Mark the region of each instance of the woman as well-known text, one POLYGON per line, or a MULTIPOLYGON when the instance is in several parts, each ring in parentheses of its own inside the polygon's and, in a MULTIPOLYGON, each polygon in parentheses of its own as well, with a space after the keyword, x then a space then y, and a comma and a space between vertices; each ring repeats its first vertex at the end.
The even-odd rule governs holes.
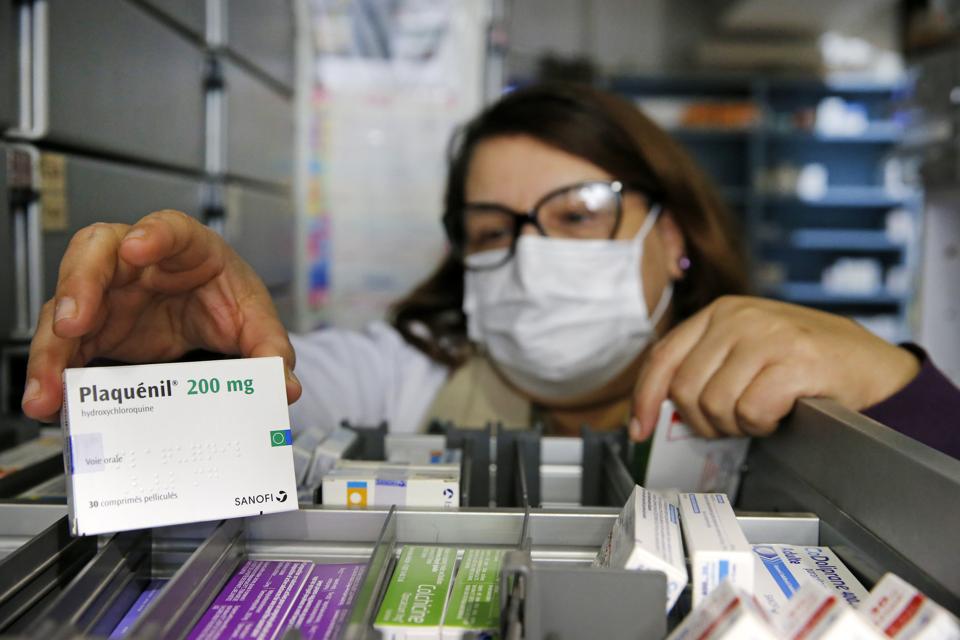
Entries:
MULTIPOLYGON (((443 218, 452 250, 435 274, 395 307, 393 325, 375 324, 361 334, 335 330, 288 338, 259 279, 219 237, 181 213, 155 212, 134 225, 94 225, 75 235, 63 259, 56 297, 45 305, 31 351, 23 407, 28 416, 52 417, 61 406, 59 372, 101 355, 130 362, 168 360, 196 348, 248 356, 283 355, 288 367, 288 395, 295 424, 375 423, 386 419, 394 430, 413 432, 434 416, 469 425, 495 419, 517 427, 541 419, 555 433, 572 433, 584 422, 607 428, 629 423, 632 438, 649 438, 662 400, 672 398, 687 421, 704 435, 761 435, 771 432, 800 396, 826 396, 859 411, 889 399, 910 402, 918 373, 936 381, 949 397, 956 391, 922 356, 880 340, 849 320, 801 307, 747 297, 744 262, 727 216, 713 189, 677 144, 626 101, 585 87, 541 86, 510 93, 467 125, 453 148, 443 218), (293 373, 295 353, 306 385, 302 387, 293 373)), ((938 428, 934 434, 918 434, 936 446, 960 448, 955 433, 938 428)))

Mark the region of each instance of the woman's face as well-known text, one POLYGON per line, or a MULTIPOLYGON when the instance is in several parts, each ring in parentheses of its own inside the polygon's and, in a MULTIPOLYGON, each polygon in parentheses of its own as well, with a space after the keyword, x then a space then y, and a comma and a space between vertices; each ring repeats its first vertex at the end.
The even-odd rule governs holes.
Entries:
MULTIPOLYGON (((563 187, 587 181, 610 181, 616 178, 587 160, 549 146, 530 136, 517 135, 492 138, 482 141, 475 147, 470 163, 465 186, 466 203, 495 203, 517 211, 529 211, 544 195, 563 187)), ((682 235, 668 212, 660 215, 653 231, 645 238, 641 272, 645 299, 649 310, 654 308, 668 282, 681 276, 678 262, 683 253, 682 235)), ((633 239, 649 213, 644 195, 625 189, 621 222, 615 239, 633 239)), ((530 224, 523 228, 524 234, 538 234, 537 230, 530 224)))

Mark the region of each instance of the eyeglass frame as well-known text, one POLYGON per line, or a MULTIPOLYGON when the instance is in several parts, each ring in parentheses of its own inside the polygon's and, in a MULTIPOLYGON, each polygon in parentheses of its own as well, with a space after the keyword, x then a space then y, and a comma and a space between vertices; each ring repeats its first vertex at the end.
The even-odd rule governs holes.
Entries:
MULTIPOLYGON (((527 212, 518 211, 501 204, 484 202, 466 203, 457 213, 450 211, 444 215, 443 222, 452 246, 461 262, 465 263, 464 241, 458 243, 453 240, 456 234, 453 225, 457 214, 464 219, 469 208, 478 207, 511 215, 517 219, 507 255, 502 262, 488 266, 466 267, 472 270, 483 270, 497 268, 509 262, 515 253, 517 242, 525 226, 531 225, 544 237, 557 237, 548 235, 540 223, 538 216, 540 207, 552 198, 564 192, 593 185, 604 185, 610 187, 616 198, 616 221, 607 239, 613 239, 619 230, 623 217, 623 192, 631 189, 619 180, 589 180, 559 187, 542 196, 527 212)), ((648 203, 648 209, 655 207, 659 201, 645 193, 648 203)), ((465 229, 460 229, 460 235, 465 236, 465 229)))

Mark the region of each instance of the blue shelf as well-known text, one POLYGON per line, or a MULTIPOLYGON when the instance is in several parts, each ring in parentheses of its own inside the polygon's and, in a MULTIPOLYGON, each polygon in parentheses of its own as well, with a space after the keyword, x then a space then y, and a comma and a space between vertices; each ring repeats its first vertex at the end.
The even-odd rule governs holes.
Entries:
POLYGON ((810 228, 794 230, 789 237, 789 244, 797 249, 826 250, 901 252, 906 248, 902 245, 891 242, 883 230, 829 229, 810 228))
POLYGON ((893 144, 903 140, 903 130, 895 124, 872 124, 862 133, 854 135, 829 135, 816 131, 788 130, 776 130, 772 129, 768 132, 771 138, 780 141, 799 143, 854 144, 893 144))
POLYGON ((814 305, 863 305, 896 306, 903 302, 903 296, 892 294, 882 289, 876 292, 862 294, 833 292, 825 290, 819 282, 788 282, 782 284, 771 292, 772 296, 791 302, 814 305))
POLYGON ((894 196, 888 193, 881 187, 831 187, 822 199, 804 199, 794 196, 783 196, 772 194, 766 196, 767 203, 774 205, 789 205, 809 207, 829 207, 840 208, 844 207, 863 208, 883 208, 899 206, 914 202, 917 196, 912 194, 902 197, 894 196))

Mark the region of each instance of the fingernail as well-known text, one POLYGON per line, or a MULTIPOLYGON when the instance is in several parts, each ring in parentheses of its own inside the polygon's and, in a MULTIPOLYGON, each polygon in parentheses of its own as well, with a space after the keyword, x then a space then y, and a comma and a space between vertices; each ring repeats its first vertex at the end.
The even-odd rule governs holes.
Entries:
POLYGON ((302 386, 296 375, 294 374, 293 370, 288 367, 285 368, 286 372, 286 377, 292 382, 298 385, 302 386))
POLYGON ((642 428, 641 424, 637 418, 633 417, 631 420, 629 428, 631 437, 634 439, 640 439, 642 432, 642 428))
POLYGON ((41 389, 39 381, 34 378, 30 378, 25 387, 21 405, 23 405, 33 401, 39 398, 41 394, 41 389))
POLYGON ((145 237, 147 233, 145 229, 141 228, 136 228, 127 233, 123 240, 124 241, 135 239, 139 239, 145 237))
POLYGON ((61 320, 74 318, 77 314, 77 305, 75 300, 69 296, 58 299, 55 310, 55 322, 61 320))

